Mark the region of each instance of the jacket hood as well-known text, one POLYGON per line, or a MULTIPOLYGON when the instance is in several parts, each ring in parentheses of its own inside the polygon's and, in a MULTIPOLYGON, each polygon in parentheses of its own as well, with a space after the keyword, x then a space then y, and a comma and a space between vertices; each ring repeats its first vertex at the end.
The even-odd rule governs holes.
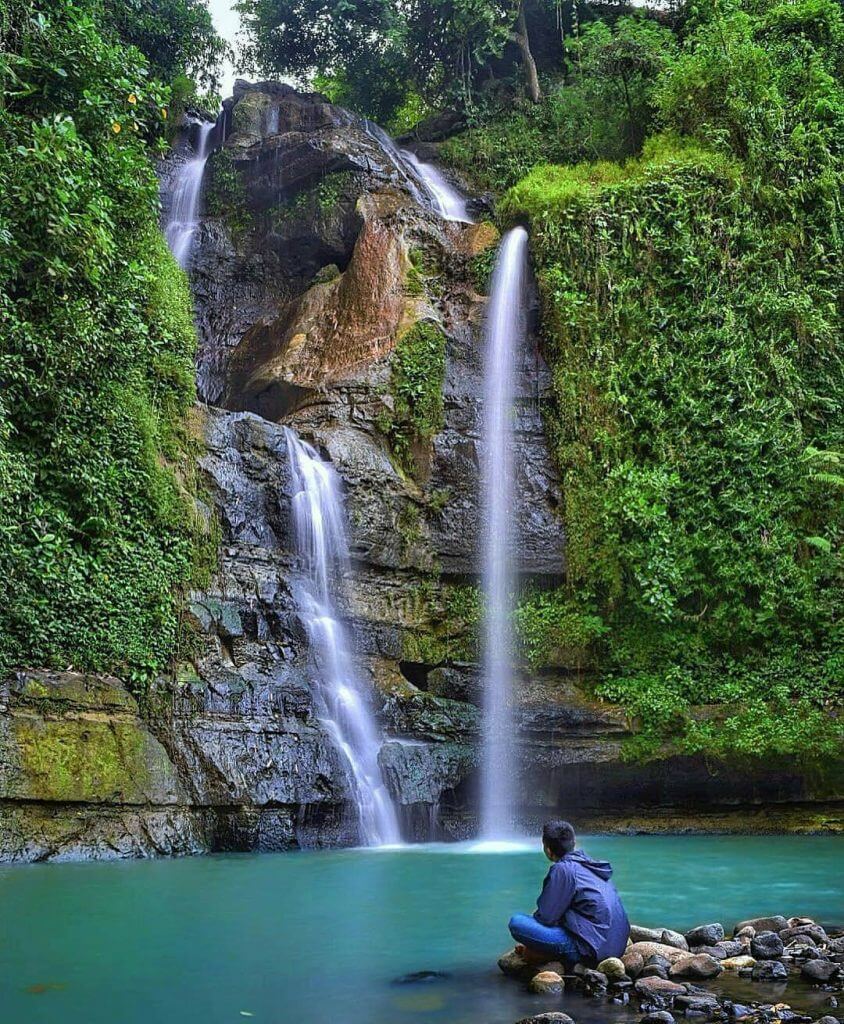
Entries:
POLYGON ((594 860, 587 855, 583 850, 578 849, 567 855, 564 859, 575 862, 587 868, 600 878, 606 881, 611 878, 613 871, 611 864, 607 861, 601 860, 594 860))

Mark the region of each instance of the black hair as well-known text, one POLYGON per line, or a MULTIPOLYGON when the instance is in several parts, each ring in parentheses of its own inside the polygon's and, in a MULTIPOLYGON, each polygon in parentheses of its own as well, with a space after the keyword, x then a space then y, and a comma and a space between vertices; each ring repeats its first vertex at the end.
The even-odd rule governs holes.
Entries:
POLYGON ((573 851, 576 845, 576 839, 573 827, 569 822, 559 819, 551 819, 544 824, 542 833, 543 843, 555 857, 561 857, 573 851))

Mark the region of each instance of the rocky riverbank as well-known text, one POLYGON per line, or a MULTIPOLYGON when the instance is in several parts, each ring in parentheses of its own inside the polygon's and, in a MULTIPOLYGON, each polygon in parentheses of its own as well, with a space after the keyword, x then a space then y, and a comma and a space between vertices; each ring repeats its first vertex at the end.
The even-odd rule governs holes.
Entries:
MULTIPOLYGON (((775 915, 740 921, 728 936, 721 922, 702 925, 683 933, 667 928, 632 927, 627 949, 621 958, 604 959, 594 970, 578 964, 570 974, 560 962, 530 963, 515 949, 504 954, 497 963, 502 972, 533 993, 547 997, 575 991, 592 1002, 603 1001, 617 1009, 626 1007, 639 1013, 640 1024, 672 1024, 679 1019, 756 1024, 810 1024, 838 1024, 844 1004, 844 931, 825 928, 810 918, 775 915), (731 980, 743 979, 765 990, 767 998, 736 997, 731 980), (806 1012, 806 990, 812 990, 814 1007, 820 1002, 829 1013, 806 1012), (793 1006, 788 1003, 790 985, 801 988, 793 1006)), ((521 1020, 518 1024, 575 1024, 575 1018, 560 1010, 549 1010, 521 1020)))

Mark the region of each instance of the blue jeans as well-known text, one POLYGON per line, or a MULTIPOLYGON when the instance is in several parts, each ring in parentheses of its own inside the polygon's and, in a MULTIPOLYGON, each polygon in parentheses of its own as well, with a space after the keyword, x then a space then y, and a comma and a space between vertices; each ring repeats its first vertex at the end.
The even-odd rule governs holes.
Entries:
POLYGON ((524 945, 530 949, 562 960, 568 965, 573 965, 582 958, 582 954, 570 932, 564 928, 559 926, 551 927, 543 925, 530 915, 517 914, 510 918, 509 927, 510 933, 515 941, 524 945))

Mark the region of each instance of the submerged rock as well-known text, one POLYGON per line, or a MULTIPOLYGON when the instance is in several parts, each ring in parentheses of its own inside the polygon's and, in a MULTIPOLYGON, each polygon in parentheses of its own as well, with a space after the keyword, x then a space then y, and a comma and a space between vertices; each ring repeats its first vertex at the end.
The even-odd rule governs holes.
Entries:
POLYGON ((549 1011, 519 1020, 516 1024, 575 1024, 574 1020, 567 1014, 560 1011, 549 1011))

